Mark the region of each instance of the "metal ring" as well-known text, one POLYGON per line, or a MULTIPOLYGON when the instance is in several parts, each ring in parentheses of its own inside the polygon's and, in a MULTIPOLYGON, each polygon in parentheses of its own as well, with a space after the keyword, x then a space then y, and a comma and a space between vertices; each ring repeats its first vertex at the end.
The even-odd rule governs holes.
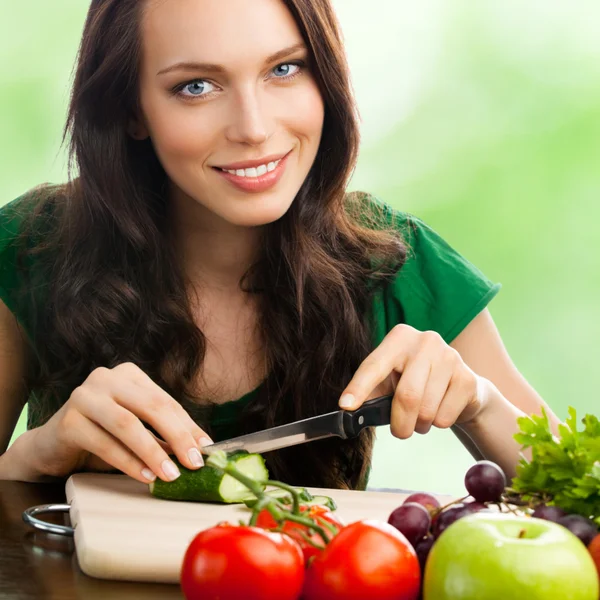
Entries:
POLYGON ((70 537, 74 537, 74 528, 69 526, 53 524, 36 518, 36 514, 55 512, 69 512, 71 507, 69 504, 45 504, 27 508, 22 514, 23 521, 28 524, 37 529, 47 532, 70 537))

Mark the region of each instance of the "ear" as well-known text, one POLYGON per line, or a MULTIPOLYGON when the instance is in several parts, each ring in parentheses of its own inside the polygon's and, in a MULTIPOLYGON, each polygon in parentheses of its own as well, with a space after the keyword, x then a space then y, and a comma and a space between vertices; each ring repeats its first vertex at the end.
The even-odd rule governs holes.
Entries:
POLYGON ((143 122, 138 118, 131 117, 128 123, 127 131, 130 136, 137 141, 141 141, 146 139, 150 136, 147 128, 143 122))

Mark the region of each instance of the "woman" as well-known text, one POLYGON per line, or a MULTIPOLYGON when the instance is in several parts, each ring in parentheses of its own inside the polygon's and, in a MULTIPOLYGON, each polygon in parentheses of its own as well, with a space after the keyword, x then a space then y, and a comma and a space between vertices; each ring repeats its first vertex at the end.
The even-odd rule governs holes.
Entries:
MULTIPOLYGON (((224 12, 220 0, 93 0, 82 38, 66 131, 71 134, 71 158, 79 173, 62 186, 43 186, 13 201, 1 210, 0 443, 0 477, 40 482, 83 470, 119 470, 142 482, 176 479, 179 470, 167 455, 173 452, 188 469, 202 466, 201 447, 214 441, 344 407, 353 411, 367 399, 394 392, 391 432, 401 440, 435 427, 451 428, 475 456, 495 460, 511 477, 520 454, 513 437, 519 416, 547 409, 554 427, 559 421, 511 363, 486 306, 500 289, 420 221, 365 194, 344 192, 358 153, 357 121, 341 38, 329 0, 231 0, 224 12), (24 402, 29 402, 28 430, 5 450, 24 402)), ((270 453, 267 458, 272 475, 294 484, 358 488, 366 486, 374 433, 366 430, 355 441, 325 440, 270 453)))

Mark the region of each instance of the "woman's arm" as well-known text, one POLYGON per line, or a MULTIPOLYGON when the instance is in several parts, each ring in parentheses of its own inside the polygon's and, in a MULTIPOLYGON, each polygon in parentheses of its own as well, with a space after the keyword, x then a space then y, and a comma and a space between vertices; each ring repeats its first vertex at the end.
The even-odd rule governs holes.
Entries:
MULTIPOLYGON (((520 457, 520 446, 514 441, 513 436, 518 430, 517 421, 518 417, 535 413, 540 414, 543 407, 548 415, 553 432, 558 435, 559 419, 535 390, 520 373, 509 356, 489 311, 485 309, 468 325, 450 345, 458 351, 466 365, 476 373, 490 382, 488 400, 482 410, 470 421, 453 427, 455 434, 472 453, 479 458, 475 450, 469 442, 470 439, 483 457, 499 464, 508 476, 514 476, 516 466, 520 457)), ((524 456, 530 455, 528 450, 524 456)))
POLYGON ((14 316, 1 299, 0 302, 0 455, 6 451, 19 417, 27 399, 27 392, 25 384, 26 354, 26 346, 22 331, 20 329, 14 316))

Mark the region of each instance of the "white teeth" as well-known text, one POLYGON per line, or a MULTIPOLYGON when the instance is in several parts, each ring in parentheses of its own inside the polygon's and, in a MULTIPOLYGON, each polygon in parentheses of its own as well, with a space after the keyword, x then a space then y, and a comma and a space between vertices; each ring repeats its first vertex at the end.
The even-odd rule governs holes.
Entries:
POLYGON ((255 178, 265 174, 266 173, 275 170, 281 159, 273 162, 270 162, 266 165, 261 165, 255 168, 243 169, 232 170, 222 169, 231 174, 242 177, 251 177, 255 178))

